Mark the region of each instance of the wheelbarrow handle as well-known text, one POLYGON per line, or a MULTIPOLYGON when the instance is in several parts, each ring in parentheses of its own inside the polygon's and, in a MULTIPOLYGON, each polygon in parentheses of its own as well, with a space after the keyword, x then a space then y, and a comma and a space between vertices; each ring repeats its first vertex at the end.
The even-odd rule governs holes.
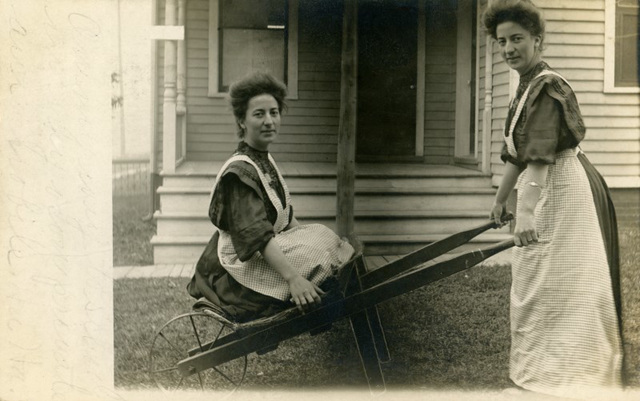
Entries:
POLYGON ((404 272, 409 269, 442 255, 468 242, 478 235, 490 229, 495 229, 500 227, 513 219, 513 213, 507 213, 501 217, 503 224, 497 224, 495 221, 491 220, 476 227, 460 232, 428 245, 394 261, 366 274, 361 277, 362 288, 369 288, 376 285, 404 272))
POLYGON ((487 247, 466 252, 455 256, 450 259, 439 262, 433 265, 425 265, 406 273, 393 277, 389 280, 378 284, 350 297, 345 300, 347 315, 368 306, 380 303, 399 295, 404 294, 472 267, 492 256, 514 246, 514 240, 511 238, 487 247))

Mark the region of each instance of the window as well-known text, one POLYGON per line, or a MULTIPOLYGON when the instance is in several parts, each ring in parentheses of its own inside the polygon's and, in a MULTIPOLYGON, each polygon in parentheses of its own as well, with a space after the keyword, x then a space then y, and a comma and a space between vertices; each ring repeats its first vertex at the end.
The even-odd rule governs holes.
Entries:
POLYGON ((639 44, 638 37, 639 25, 638 12, 639 8, 637 0, 607 0, 605 28, 606 32, 605 51, 605 90, 609 92, 638 92, 639 82, 638 58, 639 54, 638 49, 639 44))
POLYGON ((210 0, 209 43, 209 96, 217 96, 227 91, 230 84, 236 80, 254 71, 267 71, 288 84, 290 95, 295 95, 297 82, 297 0, 210 0))
POLYGON ((220 9, 219 36, 220 59, 219 88, 226 91, 230 83, 254 71, 263 71, 268 72, 281 80, 286 82, 286 37, 286 0, 264 0, 260 1, 242 0, 222 0, 220 9))

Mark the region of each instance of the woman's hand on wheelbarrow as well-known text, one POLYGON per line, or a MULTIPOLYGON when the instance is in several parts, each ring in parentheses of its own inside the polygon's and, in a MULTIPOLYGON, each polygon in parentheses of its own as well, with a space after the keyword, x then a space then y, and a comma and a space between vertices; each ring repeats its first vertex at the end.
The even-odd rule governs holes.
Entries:
POLYGON ((295 303, 298 309, 303 312, 308 309, 321 303, 321 296, 325 292, 317 286, 300 275, 298 275, 288 281, 290 288, 291 296, 291 302, 295 303))
POLYGON ((490 214, 490 219, 495 222, 495 223, 499 228, 507 224, 511 220, 512 216, 508 213, 507 214, 506 205, 497 201, 495 201, 492 207, 490 214))
POLYGON ((514 233, 514 242, 516 246, 520 247, 529 245, 533 243, 538 242, 538 235, 536 230, 535 219, 534 215, 530 213, 523 212, 521 211, 516 222, 514 233))

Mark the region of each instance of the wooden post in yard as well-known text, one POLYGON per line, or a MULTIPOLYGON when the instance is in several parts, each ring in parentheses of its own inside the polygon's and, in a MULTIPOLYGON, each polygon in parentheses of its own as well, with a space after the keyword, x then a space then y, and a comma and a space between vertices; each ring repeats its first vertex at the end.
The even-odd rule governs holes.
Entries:
MULTIPOLYGON (((342 39, 341 84, 340 117, 338 139, 337 166, 337 232, 339 236, 355 240, 354 224, 355 165, 357 106, 357 0, 344 0, 343 34, 342 39)), ((385 391, 384 377, 379 360, 388 360, 388 353, 384 336, 375 305, 366 310, 350 316, 350 323, 369 388, 371 393, 379 393, 385 391)), ((365 266, 361 264, 357 274, 364 274, 365 266)), ((355 282, 360 286, 359 280, 355 282)))
POLYGON ((342 37, 341 86, 340 111, 337 157, 337 207, 336 220, 337 234, 342 237, 350 237, 354 235, 354 212, 355 158, 357 102, 357 0, 344 0, 343 32, 342 37))

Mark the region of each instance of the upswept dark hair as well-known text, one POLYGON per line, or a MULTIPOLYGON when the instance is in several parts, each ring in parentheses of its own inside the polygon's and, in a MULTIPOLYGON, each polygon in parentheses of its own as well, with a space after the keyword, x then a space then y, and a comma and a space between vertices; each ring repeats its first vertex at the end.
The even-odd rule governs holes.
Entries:
POLYGON ((483 14, 483 20, 484 26, 487 32, 493 39, 497 39, 497 26, 504 22, 513 22, 519 24, 528 31, 531 35, 540 37, 540 51, 543 47, 545 34, 545 21, 539 9, 529 0, 494 0, 489 7, 483 14))
POLYGON ((285 101, 287 94, 287 90, 286 85, 274 77, 270 74, 262 72, 257 72, 251 74, 240 80, 232 84, 229 89, 229 99, 238 127, 237 135, 241 138, 243 137, 243 131, 239 123, 245 118, 249 102, 253 97, 264 94, 268 94, 274 97, 278 104, 278 109, 281 112, 287 108, 285 101))

